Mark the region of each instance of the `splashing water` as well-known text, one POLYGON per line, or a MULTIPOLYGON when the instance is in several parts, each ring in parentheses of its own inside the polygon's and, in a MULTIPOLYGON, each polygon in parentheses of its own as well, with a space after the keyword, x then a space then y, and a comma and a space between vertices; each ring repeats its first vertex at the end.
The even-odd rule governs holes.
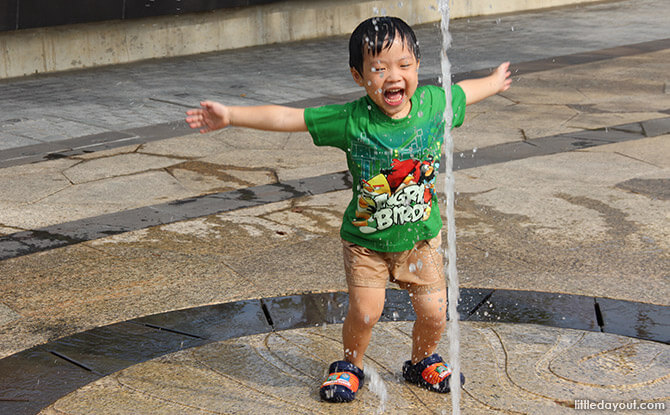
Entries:
POLYGON ((366 365, 365 370, 366 376, 370 376, 369 377, 368 389, 379 398, 380 402, 376 414, 383 414, 385 411, 385 406, 388 399, 388 393, 385 384, 380 376, 374 368, 369 365, 366 365))
POLYGON ((459 315, 457 309, 459 297, 459 283, 456 266, 456 241, 454 207, 455 202, 454 193, 453 154, 454 145, 450 132, 452 124, 451 83, 450 63, 446 54, 451 42, 451 37, 449 31, 449 12, 448 0, 439 0, 439 10, 441 14, 442 48, 441 62, 442 76, 442 83, 446 93, 446 107, 444 116, 446 121, 444 136, 444 148, 446 159, 446 177, 445 184, 447 225, 447 260, 446 271, 448 278, 448 304, 449 324, 448 328, 449 350, 449 358, 452 371, 450 382, 452 409, 452 414, 460 414, 461 387, 460 382, 460 350, 459 315))

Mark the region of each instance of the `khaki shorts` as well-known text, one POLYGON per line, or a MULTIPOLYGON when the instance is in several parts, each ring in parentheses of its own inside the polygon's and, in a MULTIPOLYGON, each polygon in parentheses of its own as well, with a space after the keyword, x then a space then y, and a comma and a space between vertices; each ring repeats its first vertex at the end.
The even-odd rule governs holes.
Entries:
POLYGON ((424 293, 446 289, 446 285, 443 266, 443 256, 441 252, 441 236, 439 233, 434 239, 419 241, 412 250, 400 252, 378 252, 352 243, 347 241, 343 241, 344 265, 348 285, 353 286, 377 288, 385 288, 388 281, 396 283, 402 288, 414 293, 424 293))

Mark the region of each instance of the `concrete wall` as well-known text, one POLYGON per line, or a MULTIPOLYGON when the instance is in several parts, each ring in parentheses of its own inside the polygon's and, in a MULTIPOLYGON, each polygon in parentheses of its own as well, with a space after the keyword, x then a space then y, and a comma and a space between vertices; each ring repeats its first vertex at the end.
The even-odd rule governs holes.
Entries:
MULTIPOLYGON (((244 8, 218 10, 210 12, 132 20, 123 20, 0 32, 0 79, 79 68, 131 62, 147 59, 185 55, 280 42, 292 41, 350 33, 361 20, 377 14, 396 15, 412 25, 440 20, 436 0, 383 0, 371 1, 337 0, 322 1, 312 0, 289 0, 284 2, 244 8)), ((451 19, 457 18, 593 2, 598 0, 450 0, 451 19)))

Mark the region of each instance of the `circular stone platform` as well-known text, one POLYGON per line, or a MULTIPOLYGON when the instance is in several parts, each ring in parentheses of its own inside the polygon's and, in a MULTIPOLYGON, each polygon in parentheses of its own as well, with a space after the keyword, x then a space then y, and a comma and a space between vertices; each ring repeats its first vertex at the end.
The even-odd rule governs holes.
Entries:
MULTIPOLYGON (((127 368, 82 387, 44 409, 41 414, 121 414, 300 413, 304 414, 367 413, 451 413, 451 398, 409 385, 402 380, 400 370, 410 351, 412 321, 378 323, 366 359, 366 383, 352 404, 340 405, 324 403, 319 400, 318 387, 330 362, 341 357, 341 324, 335 324, 260 334, 211 343, 172 353, 127 368)), ((575 402, 588 399, 592 402, 667 402, 670 389, 670 347, 665 344, 604 333, 521 324, 462 322, 462 369, 468 379, 463 390, 461 407, 464 414, 518 413, 537 414, 574 413, 575 402)), ((448 356, 448 344, 445 339, 438 350, 444 356, 448 356)))

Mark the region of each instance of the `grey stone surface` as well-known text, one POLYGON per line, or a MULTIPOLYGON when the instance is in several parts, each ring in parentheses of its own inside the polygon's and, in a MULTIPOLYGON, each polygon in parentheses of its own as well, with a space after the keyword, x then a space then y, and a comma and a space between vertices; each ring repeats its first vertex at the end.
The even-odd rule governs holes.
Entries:
MULTIPOLYGON (((345 405, 334 405, 319 401, 317 387, 324 375, 324 367, 339 356, 339 324, 259 335, 216 343, 179 352, 124 370, 95 382, 60 400, 40 413, 98 414, 113 408, 120 413, 140 412, 169 414, 186 412, 289 413, 451 413, 450 397, 417 388, 401 380, 400 369, 409 352, 411 323, 399 322, 377 324, 365 363, 368 380, 353 403, 345 405)), ((490 323, 467 323, 462 326, 463 342, 470 346, 462 352, 462 367, 468 378, 463 390, 461 410, 469 414, 486 414, 496 412, 567 414, 574 412, 575 400, 586 399, 622 402, 663 400, 668 387, 667 367, 670 356, 668 346, 605 334, 547 328, 529 325, 510 325, 490 323)), ((448 355, 447 346, 439 348, 443 355, 448 355)))
MULTIPOLYGON (((192 107, 204 98, 220 100, 233 104, 284 103, 331 94, 339 94, 357 91, 347 70, 347 37, 276 45, 173 59, 168 69, 159 61, 5 81, 2 85, 0 105, 4 127, 0 134, 5 147, 12 140, 18 145, 31 144, 18 139, 31 139, 39 142, 76 137, 103 131, 115 131, 178 120, 186 107, 192 107), (326 50, 333 64, 324 70, 322 61, 313 57, 326 50)), ((670 12, 667 2, 660 0, 643 0, 634 3, 628 2, 612 7, 607 4, 588 5, 579 10, 569 8, 512 15, 458 20, 450 24, 453 40, 449 54, 453 73, 492 67, 505 60, 520 62, 641 42, 667 37, 664 17, 670 12)), ((439 32, 433 23, 419 27, 417 32, 423 52, 421 77, 434 79, 439 73, 439 32)), ((661 89, 665 79, 659 78, 661 89)))
MULTIPOLYGON (((5 81, 0 86, 2 116, 0 186, 0 295, 0 358, 40 347, 35 359, 55 367, 47 379, 64 379, 72 390, 99 379, 54 403, 43 413, 187 413, 199 410, 224 412, 245 403, 249 410, 377 412, 381 399, 367 387, 353 406, 332 408, 316 401, 316 388, 328 362, 340 358, 339 327, 334 325, 228 340, 162 357, 100 379, 42 348, 58 344, 58 353, 89 359, 61 339, 109 325, 185 308, 182 320, 156 321, 170 330, 184 330, 183 318, 227 327, 226 315, 198 314, 199 307, 235 301, 258 302, 264 298, 345 291, 338 228, 350 195, 341 151, 312 148, 307 134, 265 133, 233 128, 206 135, 192 134, 180 120, 186 107, 208 97, 241 104, 267 102, 333 102, 360 94, 351 82, 346 66, 346 38, 336 38, 5 81), (283 374, 283 384, 248 371, 252 357, 283 374), (326 49, 343 67, 324 70, 321 56, 326 49), (41 138, 34 134, 47 121, 54 127, 41 138)), ((485 68, 508 59, 521 64, 511 90, 469 108, 463 128, 452 131, 462 168, 456 172, 456 224, 459 273, 462 287, 482 291, 482 299, 495 290, 529 290, 546 293, 508 313, 515 301, 491 313, 494 323, 464 323, 465 413, 573 413, 574 399, 632 400, 667 399, 668 346, 614 334, 664 336, 666 325, 644 326, 638 318, 665 319, 670 265, 668 107, 667 2, 660 0, 601 2, 589 6, 452 22, 454 41, 450 56, 455 71, 485 68), (562 323, 537 311, 567 293, 585 297, 568 316, 562 303, 556 306, 570 324, 607 333, 496 323, 499 316, 562 323), (597 298, 603 323, 589 315, 588 299, 597 298), (645 303, 633 310, 619 310, 615 299, 645 303), (622 332, 614 315, 634 330, 622 332)), ((387 413, 449 411, 449 399, 411 388, 398 381, 398 372, 409 346, 409 323, 381 323, 368 361, 388 386, 387 413)), ((22 384, 22 396, 9 380, 0 409, 38 404, 40 409, 62 395, 62 385, 22 384)), ((422 80, 437 76, 437 30, 430 25, 417 28, 423 50, 422 80)), ((95 371, 112 373, 115 363, 102 358, 95 371)), ((475 304, 467 313, 483 319, 485 310, 475 304)), ((31 359, 13 365, 17 373, 31 368, 31 359)), ((384 318, 388 321, 410 310, 399 307, 384 318)), ((316 314, 338 305, 311 304, 316 314)), ((211 335, 203 325, 196 336, 211 335)))
POLYGON ((0 304, 0 324, 4 325, 9 323, 22 317, 19 314, 15 312, 5 305, 1 303, 0 304))
POLYGON ((63 175, 73 184, 79 184, 114 177, 129 175, 150 170, 159 170, 182 162, 183 160, 167 157, 158 157, 149 155, 134 153, 127 154, 118 154, 114 157, 100 158, 79 163, 63 171, 63 175))

